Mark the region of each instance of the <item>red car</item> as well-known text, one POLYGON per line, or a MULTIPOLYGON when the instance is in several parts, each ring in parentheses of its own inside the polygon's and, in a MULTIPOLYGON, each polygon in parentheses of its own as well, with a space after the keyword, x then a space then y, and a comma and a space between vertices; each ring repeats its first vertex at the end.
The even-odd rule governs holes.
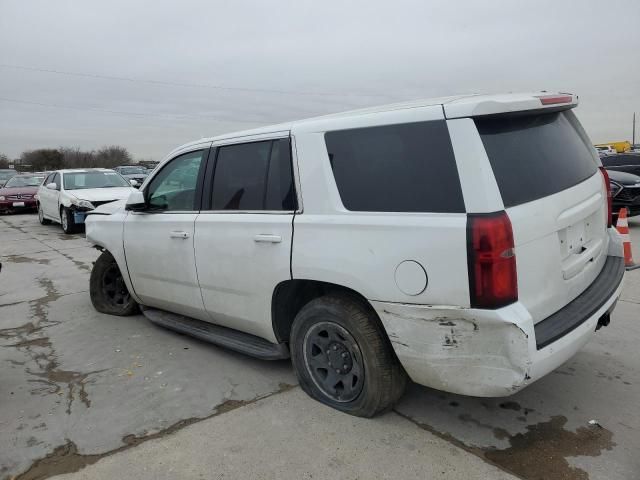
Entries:
POLYGON ((0 213, 7 213, 16 211, 31 210, 37 210, 37 204, 35 195, 44 178, 44 175, 38 174, 19 174, 8 180, 4 187, 0 188, 0 213))

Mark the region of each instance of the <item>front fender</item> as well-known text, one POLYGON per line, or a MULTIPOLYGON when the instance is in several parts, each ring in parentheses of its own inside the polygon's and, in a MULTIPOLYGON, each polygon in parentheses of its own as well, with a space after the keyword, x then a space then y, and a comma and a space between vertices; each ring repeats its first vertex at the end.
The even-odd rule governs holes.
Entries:
POLYGON ((142 303, 136 294, 131 281, 125 257, 123 240, 124 232, 124 220, 129 212, 121 211, 110 215, 98 214, 88 215, 85 221, 86 234, 86 238, 89 243, 109 252, 114 258, 121 272, 128 290, 134 299, 139 303, 142 303))

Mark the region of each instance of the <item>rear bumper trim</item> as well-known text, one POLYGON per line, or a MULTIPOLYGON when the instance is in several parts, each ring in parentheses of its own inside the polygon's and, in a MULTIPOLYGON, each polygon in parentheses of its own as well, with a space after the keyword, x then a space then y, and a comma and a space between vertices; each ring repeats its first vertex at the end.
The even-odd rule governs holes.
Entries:
POLYGON ((534 328, 537 349, 541 350, 578 327, 596 313, 611 297, 616 291, 622 281, 625 269, 623 257, 609 256, 596 280, 580 295, 570 303, 552 315, 537 323, 534 328))

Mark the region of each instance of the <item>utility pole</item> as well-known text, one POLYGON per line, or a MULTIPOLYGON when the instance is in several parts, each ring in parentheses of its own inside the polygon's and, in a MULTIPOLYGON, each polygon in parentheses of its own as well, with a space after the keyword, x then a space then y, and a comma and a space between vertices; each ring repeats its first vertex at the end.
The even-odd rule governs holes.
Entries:
POLYGON ((633 123, 632 142, 632 148, 636 149, 635 145, 636 145, 635 141, 636 125, 636 114, 634 111, 633 118, 633 123))

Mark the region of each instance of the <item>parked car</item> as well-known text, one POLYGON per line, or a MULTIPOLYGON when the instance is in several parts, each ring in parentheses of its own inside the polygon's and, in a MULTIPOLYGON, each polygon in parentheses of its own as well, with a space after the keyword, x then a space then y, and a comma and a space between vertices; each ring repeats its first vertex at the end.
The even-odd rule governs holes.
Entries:
POLYGON ((90 297, 97 311, 117 315, 134 314, 140 305, 145 316, 158 324, 264 359, 290 357, 303 390, 321 402, 353 415, 371 416, 390 407, 402 394, 407 376, 417 383, 454 393, 477 396, 509 396, 542 377, 570 359, 608 320, 620 294, 624 268, 620 239, 611 225, 608 183, 598 157, 572 110, 578 104, 576 95, 543 93, 453 97, 385 106, 268 127, 196 141, 176 149, 130 199, 99 207, 87 218, 87 239, 103 251, 90 274, 90 297))
POLYGON ((640 154, 636 153, 625 153, 609 156, 601 157, 602 164, 609 170, 615 170, 630 173, 636 175, 640 175, 640 154))
POLYGON ((607 169, 610 181, 614 216, 616 216, 621 208, 627 208, 629 216, 640 215, 640 176, 635 175, 619 171, 611 170, 607 169))
POLYGON ((30 174, 19 174, 10 178, 0 190, 0 213, 7 213, 17 211, 22 211, 35 210, 37 207, 35 196, 40 185, 44 179, 44 175, 30 174))
POLYGON ((612 155, 617 154, 617 151, 611 146, 595 146, 595 147, 598 152, 599 156, 612 155))
POLYGON ((53 222, 60 223, 65 233, 75 233, 83 223, 87 213, 99 206, 113 201, 127 198, 134 189, 126 179, 116 172, 108 169, 69 169, 53 171, 49 174, 37 191, 37 205, 40 224, 47 224, 53 222))
POLYGON ((139 166, 119 166, 112 169, 120 174, 129 181, 133 180, 132 186, 139 188, 147 177, 148 175, 146 168, 139 166))
POLYGON ((4 186, 7 181, 18 173, 13 169, 0 169, 0 187, 4 186))

